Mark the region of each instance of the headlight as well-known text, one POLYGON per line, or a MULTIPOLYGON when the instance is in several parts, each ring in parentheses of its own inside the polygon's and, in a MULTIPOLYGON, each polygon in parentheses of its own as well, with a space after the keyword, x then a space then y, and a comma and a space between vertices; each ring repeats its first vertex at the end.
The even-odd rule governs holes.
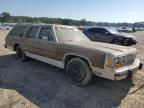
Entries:
POLYGON ((110 57, 109 56, 107 66, 111 68, 121 67, 125 65, 124 64, 126 61, 126 57, 124 56, 122 57, 118 57, 114 58, 110 57))

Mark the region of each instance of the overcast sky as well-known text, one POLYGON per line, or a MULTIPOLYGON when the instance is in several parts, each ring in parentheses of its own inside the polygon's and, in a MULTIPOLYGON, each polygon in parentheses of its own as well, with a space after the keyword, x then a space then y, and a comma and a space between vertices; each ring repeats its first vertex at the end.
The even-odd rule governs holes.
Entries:
POLYGON ((40 17, 50 17, 63 18, 82 19, 84 18, 91 21, 102 22, 139 22, 144 21, 144 0, 0 0, 0 12, 6 11, 11 13, 11 15, 25 16, 40 17))

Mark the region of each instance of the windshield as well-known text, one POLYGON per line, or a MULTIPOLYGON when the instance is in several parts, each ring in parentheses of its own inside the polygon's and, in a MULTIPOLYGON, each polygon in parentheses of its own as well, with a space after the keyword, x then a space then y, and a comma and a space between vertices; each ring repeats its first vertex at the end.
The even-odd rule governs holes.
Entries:
POLYGON ((113 34, 120 34, 116 29, 112 28, 107 28, 108 31, 113 34))
POLYGON ((76 28, 68 27, 55 27, 55 31, 59 42, 75 41, 88 41, 89 39, 80 31, 76 28))

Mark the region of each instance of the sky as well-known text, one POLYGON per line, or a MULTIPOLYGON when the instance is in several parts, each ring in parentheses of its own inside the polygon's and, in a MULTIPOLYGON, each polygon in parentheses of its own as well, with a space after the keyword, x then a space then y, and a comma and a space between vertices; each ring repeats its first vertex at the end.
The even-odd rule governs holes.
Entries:
POLYGON ((62 18, 67 18, 79 20, 85 18, 86 20, 98 22, 131 22, 129 23, 138 22, 144 22, 144 0, 0 0, 0 13, 5 11, 10 13, 11 15, 20 16, 42 17, 62 18))

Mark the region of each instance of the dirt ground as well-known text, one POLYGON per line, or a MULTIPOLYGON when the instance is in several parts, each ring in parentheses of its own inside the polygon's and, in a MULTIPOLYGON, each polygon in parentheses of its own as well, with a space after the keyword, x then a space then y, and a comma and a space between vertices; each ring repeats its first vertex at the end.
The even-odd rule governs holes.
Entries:
MULTIPOLYGON (((144 69, 140 71, 135 75, 134 75, 133 79, 127 79, 120 81, 112 81, 104 79, 98 77, 94 77, 93 81, 86 87, 81 88, 73 85, 74 84, 69 83, 67 79, 64 74, 64 71, 60 69, 44 63, 35 60, 31 60, 28 62, 21 62, 15 55, 15 53, 3 47, 5 35, 9 32, 0 30, 0 34, 0 108, 40 108, 38 107, 45 108, 118 108, 116 107, 123 108, 144 108, 144 87, 140 87, 144 84, 144 69)), ((138 51, 138 56, 144 63, 144 32, 137 32, 133 34, 139 39, 139 44, 135 46, 138 51)))

